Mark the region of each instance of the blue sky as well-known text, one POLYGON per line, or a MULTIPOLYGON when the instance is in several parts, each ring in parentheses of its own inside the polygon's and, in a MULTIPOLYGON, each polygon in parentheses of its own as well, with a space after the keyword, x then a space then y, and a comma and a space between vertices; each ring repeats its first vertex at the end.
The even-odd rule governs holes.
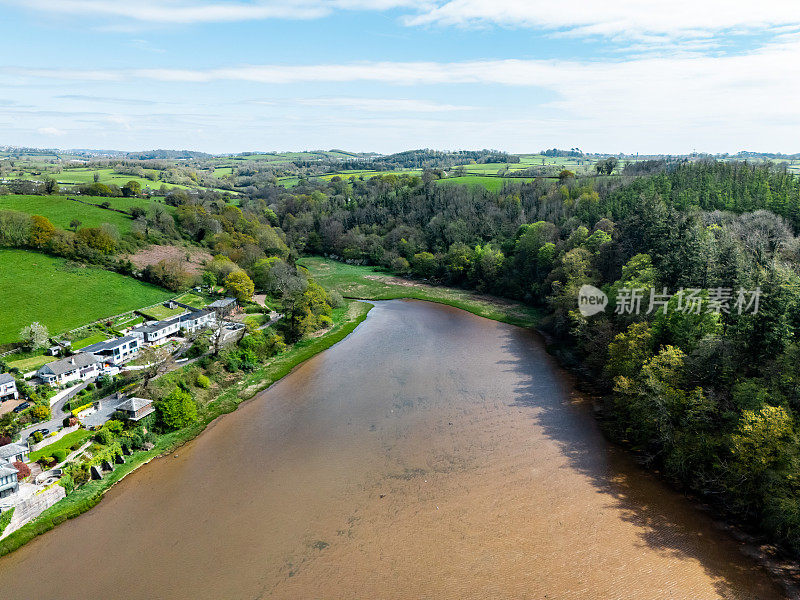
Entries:
POLYGON ((612 4, 575 0, 550 1, 538 0, 235 0, 0 0, 0 30, 6 51, 0 59, 0 144, 46 147, 123 149, 184 148, 215 152, 344 148, 359 151, 389 152, 412 148, 496 148, 517 152, 534 152, 546 147, 580 147, 589 152, 663 153, 761 151, 800 152, 800 1, 684 0, 653 2, 618 0, 612 4))

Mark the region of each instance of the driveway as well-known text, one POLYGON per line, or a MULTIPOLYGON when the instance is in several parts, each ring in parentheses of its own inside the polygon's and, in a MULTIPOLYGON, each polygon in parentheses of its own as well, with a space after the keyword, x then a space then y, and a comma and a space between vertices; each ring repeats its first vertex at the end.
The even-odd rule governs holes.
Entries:
POLYGON ((28 426, 20 432, 20 439, 23 443, 31 433, 36 430, 42 428, 47 428, 52 432, 62 428, 63 420, 69 413, 64 411, 64 405, 73 397, 88 385, 91 381, 87 381, 71 390, 58 400, 51 406, 51 419, 45 422, 42 422, 28 426))

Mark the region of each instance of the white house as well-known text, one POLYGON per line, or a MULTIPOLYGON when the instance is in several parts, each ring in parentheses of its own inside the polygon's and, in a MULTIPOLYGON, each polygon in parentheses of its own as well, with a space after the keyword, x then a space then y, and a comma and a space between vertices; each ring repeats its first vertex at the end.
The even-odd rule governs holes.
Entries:
POLYGON ((122 363, 134 357, 139 351, 141 342, 140 338, 133 336, 127 336, 101 342, 83 348, 81 352, 94 354, 97 359, 106 364, 117 365, 122 363))
POLYGON ((177 316, 166 320, 157 322, 134 328, 129 332, 131 336, 141 339, 145 344, 154 345, 164 342, 168 337, 177 333, 181 329, 180 321, 181 317, 177 316))
POLYGON ((15 462, 24 462, 28 459, 29 447, 18 444, 8 444, 0 447, 0 499, 8 497, 16 493, 19 489, 17 470, 12 463, 15 462))
POLYGON ((0 402, 13 399, 18 399, 19 395, 14 377, 7 373, 3 374, 0 374, 0 402))
POLYGON ((89 379, 95 377, 100 374, 101 364, 93 354, 82 352, 81 353, 44 365, 37 372, 38 377, 48 384, 61 384, 81 379, 89 379))
POLYGON ((10 496, 18 491, 19 487, 17 475, 18 471, 12 464, 0 463, 0 499, 10 496))
POLYGON ((26 462, 29 452, 29 447, 19 444, 12 443, 0 447, 0 464, 18 462, 26 462))
POLYGON ((180 329, 184 329, 190 332, 194 332, 211 326, 216 320, 216 312, 212 310, 201 310, 191 312, 180 317, 180 329))

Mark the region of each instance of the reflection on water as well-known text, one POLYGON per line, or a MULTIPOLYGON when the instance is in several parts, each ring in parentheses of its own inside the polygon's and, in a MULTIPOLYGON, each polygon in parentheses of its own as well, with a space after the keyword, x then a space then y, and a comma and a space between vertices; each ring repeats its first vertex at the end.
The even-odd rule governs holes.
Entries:
POLYGON ((255 400, 222 419, 174 456, 153 462, 113 489, 99 506, 0 560, 2 598, 322 598, 697 599, 727 598, 764 600, 783 597, 763 572, 740 553, 739 547, 681 498, 633 466, 621 452, 608 447, 570 385, 530 333, 446 307, 418 302, 381 302, 350 338, 311 360, 255 400))

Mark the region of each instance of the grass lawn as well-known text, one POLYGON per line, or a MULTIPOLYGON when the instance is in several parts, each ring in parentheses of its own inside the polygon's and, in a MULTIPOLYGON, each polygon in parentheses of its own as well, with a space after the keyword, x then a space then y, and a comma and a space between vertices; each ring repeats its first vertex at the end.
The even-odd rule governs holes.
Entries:
POLYGON ((59 440, 40 449, 30 453, 28 462, 34 462, 43 456, 52 456, 52 453, 57 450, 65 450, 69 455, 69 449, 73 444, 82 443, 92 435, 92 432, 83 429, 79 429, 66 435, 59 440))
POLYGON ((486 176, 474 175, 467 175, 459 177, 454 176, 444 179, 437 180, 437 185, 465 185, 473 187, 483 187, 488 190, 493 192, 497 192, 501 190, 506 182, 511 183, 520 183, 533 180, 533 178, 507 178, 486 176))
POLYGON ((195 308, 203 308, 209 304, 211 301, 205 298, 200 295, 193 293, 187 293, 175 299, 177 301, 186 304, 195 308))
POLYGON ((185 308, 179 307, 174 309, 170 309, 162 305, 158 305, 147 309, 136 311, 149 319, 158 321, 182 314, 187 311, 185 308))
POLYGON ((45 364, 58 360, 58 357, 47 355, 40 355, 13 361, 8 363, 8 368, 15 368, 19 369, 21 373, 25 373, 36 370, 45 364))
MULTIPOLYGON (((0 210, 12 210, 45 216, 57 227, 68 230, 70 222, 74 219, 81 221, 81 227, 96 227, 104 223, 114 224, 122 234, 131 230, 133 220, 125 214, 69 200, 67 196, 3 195, 0 199, 0 210)), ((117 200, 99 197, 84 199, 90 202, 99 204, 105 201, 117 200)))
POLYGON ((172 294, 163 289, 120 274, 93 267, 87 267, 62 259, 30 251, 2 249, 0 253, 0 344, 17 341, 21 329, 32 322, 39 321, 47 327, 52 336, 91 322, 168 299, 172 294))
POLYGON ((72 350, 79 350, 86 347, 96 343, 98 343, 106 340, 110 338, 102 333, 96 333, 87 337, 72 343, 72 350))
POLYGON ((317 281, 326 288, 336 290, 345 297, 372 300, 383 300, 403 298, 410 298, 435 302, 450 305, 483 317, 524 327, 535 327, 542 316, 536 308, 514 301, 483 295, 467 290, 425 284, 392 276, 373 267, 349 265, 331 260, 317 257, 306 257, 297 262, 306 267, 317 281))

